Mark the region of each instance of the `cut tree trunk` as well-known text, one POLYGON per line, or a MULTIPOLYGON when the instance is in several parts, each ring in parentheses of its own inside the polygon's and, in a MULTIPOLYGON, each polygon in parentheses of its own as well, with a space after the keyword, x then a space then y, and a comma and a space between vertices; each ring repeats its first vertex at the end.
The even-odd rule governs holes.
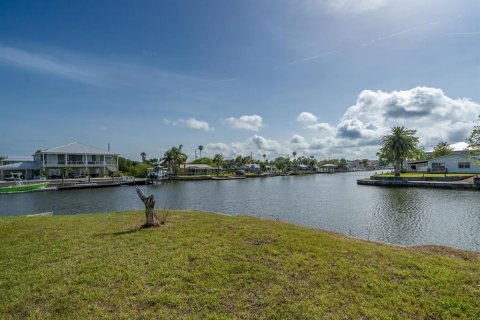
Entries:
POLYGON ((146 197, 140 187, 136 186, 136 191, 138 195, 144 204, 145 205, 146 223, 142 226, 145 227, 156 227, 160 226, 157 219, 154 208, 155 204, 154 196, 152 195, 146 197))

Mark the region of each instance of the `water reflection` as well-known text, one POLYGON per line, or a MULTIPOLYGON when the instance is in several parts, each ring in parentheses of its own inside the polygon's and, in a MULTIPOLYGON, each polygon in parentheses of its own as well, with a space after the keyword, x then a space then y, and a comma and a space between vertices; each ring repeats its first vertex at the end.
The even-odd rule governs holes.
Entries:
POLYGON ((392 239, 396 239, 396 243, 408 244, 412 242, 421 243, 425 241, 424 235, 426 234, 425 226, 426 210, 427 206, 422 193, 415 189, 384 188, 379 191, 373 216, 372 226, 370 229, 373 233, 376 239, 387 242, 392 242, 392 239))

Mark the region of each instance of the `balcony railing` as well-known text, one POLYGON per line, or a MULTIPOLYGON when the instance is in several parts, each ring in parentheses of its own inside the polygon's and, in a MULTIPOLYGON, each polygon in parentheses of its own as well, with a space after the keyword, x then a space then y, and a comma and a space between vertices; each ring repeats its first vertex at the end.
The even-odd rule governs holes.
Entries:
POLYGON ((82 165, 86 163, 83 161, 75 161, 71 160, 66 162, 68 163, 66 164, 75 165, 82 165))
POLYGON ((69 161, 65 162, 51 161, 45 161, 44 165, 62 165, 60 166, 69 165, 83 165, 87 164, 89 166, 99 166, 108 165, 112 165, 116 166, 118 162, 114 161, 87 161, 89 162, 81 161, 69 161))

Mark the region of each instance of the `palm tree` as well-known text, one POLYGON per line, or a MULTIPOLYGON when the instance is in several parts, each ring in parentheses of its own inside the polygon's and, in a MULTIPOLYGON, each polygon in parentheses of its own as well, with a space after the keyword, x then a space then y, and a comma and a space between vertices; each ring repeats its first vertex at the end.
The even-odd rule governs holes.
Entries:
POLYGON ((419 140, 418 137, 415 136, 416 130, 411 130, 406 128, 402 126, 403 127, 393 127, 391 130, 389 135, 382 137, 381 142, 382 144, 381 153, 385 154, 389 159, 393 159, 394 165, 395 176, 400 176, 400 173, 403 162, 411 151, 417 148, 417 144, 419 140))
POLYGON ((294 168, 294 172, 298 171, 297 170, 297 166, 296 168, 297 163, 296 162, 296 157, 297 153, 298 152, 294 151, 292 153, 294 159, 293 162, 294 168))
POLYGON ((215 154, 213 160, 213 161, 217 166, 217 175, 218 175, 220 171, 220 167, 224 160, 223 156, 220 154, 215 154))
POLYGON ((198 147, 200 158, 202 158, 202 154, 201 156, 202 153, 203 148, 204 149, 203 145, 199 145, 198 147))
POLYGON ((432 157, 435 158, 442 156, 448 155, 452 153, 453 152, 453 148, 445 141, 441 142, 439 142, 434 148, 434 150, 432 154, 432 157))
POLYGON ((178 147, 173 147, 165 152, 163 157, 160 159, 162 167, 163 166, 167 166, 173 174, 178 175, 179 170, 181 164, 185 163, 187 159, 187 155, 182 152, 182 145, 181 145, 177 148, 178 147))
POLYGON ((146 162, 146 158, 147 154, 144 152, 140 152, 142 153, 140 154, 142 159, 142 162, 146 162))

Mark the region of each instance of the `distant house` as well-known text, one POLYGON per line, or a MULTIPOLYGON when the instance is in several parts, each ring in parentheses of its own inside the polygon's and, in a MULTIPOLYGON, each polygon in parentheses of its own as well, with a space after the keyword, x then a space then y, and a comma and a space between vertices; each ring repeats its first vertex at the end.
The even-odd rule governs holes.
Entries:
POLYGON ((242 168, 247 172, 259 174, 261 173, 261 168, 259 164, 253 163, 251 164, 247 164, 242 168))
POLYGON ((469 173, 476 174, 480 173, 480 159, 477 157, 470 157, 465 154, 458 154, 454 153, 452 154, 443 156, 428 160, 427 165, 427 172, 438 173, 469 173))
POLYGON ((13 164, 23 162, 32 162, 34 161, 33 156, 8 156, 5 158, 0 160, 0 166, 13 164))
MULTIPOLYGON (((460 142, 452 144, 451 144, 448 146, 452 149, 452 153, 456 154, 465 155, 468 153, 468 143, 464 142, 460 142)), ((425 154, 427 157, 431 157, 433 153, 434 150, 433 149, 425 152, 425 154)))
POLYGON ((308 171, 310 169, 309 166, 302 164, 297 164, 296 167, 297 170, 300 171, 308 171))
POLYGON ((321 166, 317 172, 326 172, 331 173, 335 172, 338 166, 335 164, 325 164, 321 166))
POLYGON ((374 160, 362 159, 363 160, 356 159, 358 160, 347 161, 347 165, 348 171, 363 171, 374 170, 380 167, 380 165, 378 161, 374 160))
POLYGON ((406 167, 407 171, 416 172, 427 172, 428 170, 428 160, 411 160, 413 161, 408 161, 406 167))
MULTIPOLYGON (((10 157, 6 164, 0 165, 0 180, 5 180, 10 177, 12 177, 12 174, 23 177, 23 179, 33 179, 39 172, 40 167, 39 164, 34 162, 32 157, 21 157, 25 159, 31 159, 28 161, 14 161, 12 157, 10 157)), ((19 159, 18 157, 14 159, 19 159)))
POLYGON ((69 144, 44 150, 38 151, 34 156, 35 163, 39 164, 40 169, 47 172, 48 177, 52 178, 61 177, 65 168, 71 168, 70 175, 76 177, 88 175, 93 176, 104 176, 118 173, 118 154, 76 142, 69 144))
POLYGON ((183 167, 186 175, 202 175, 206 174, 217 173, 218 169, 205 164, 185 164, 180 167, 183 167))

